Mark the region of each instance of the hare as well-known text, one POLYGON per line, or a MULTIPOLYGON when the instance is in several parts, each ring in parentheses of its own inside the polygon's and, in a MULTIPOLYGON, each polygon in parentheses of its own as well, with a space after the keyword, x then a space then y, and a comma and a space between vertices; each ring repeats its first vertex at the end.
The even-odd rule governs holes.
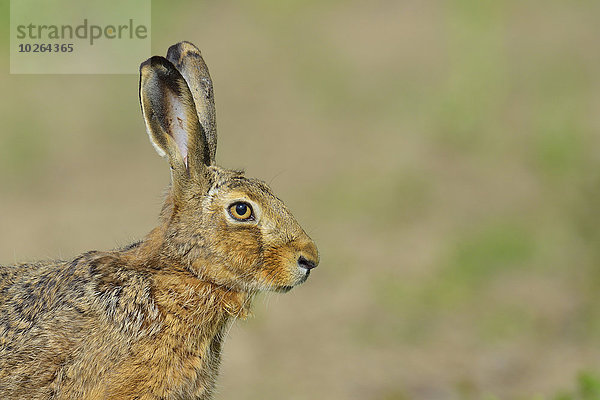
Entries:
POLYGON ((69 261, 51 261, 0 267, 0 399, 211 399, 219 366, 223 340, 229 326, 238 317, 246 317, 255 293, 266 290, 286 292, 305 281, 319 260, 317 248, 283 203, 262 181, 244 176, 243 172, 215 166, 216 136, 214 97, 211 78, 199 50, 188 41, 169 47, 167 57, 154 56, 141 64, 139 90, 141 108, 150 140, 160 155, 169 158, 171 183, 156 227, 143 240, 118 250, 87 252, 69 261))

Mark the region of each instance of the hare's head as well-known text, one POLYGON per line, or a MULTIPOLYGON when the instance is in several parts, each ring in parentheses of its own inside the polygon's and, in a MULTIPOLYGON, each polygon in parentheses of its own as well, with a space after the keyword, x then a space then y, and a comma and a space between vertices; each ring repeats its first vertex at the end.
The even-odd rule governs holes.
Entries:
POLYGON ((319 259, 316 246, 300 226, 281 200, 276 197, 264 182, 244 176, 243 172, 224 169, 214 164, 216 149, 216 133, 214 99, 210 76, 198 49, 190 43, 183 42, 169 48, 166 58, 155 56, 140 65, 140 102, 150 140, 159 154, 167 157, 170 163, 172 180, 170 193, 163 211, 163 224, 160 228, 162 240, 161 251, 163 255, 183 264, 193 273, 205 280, 237 290, 271 290, 286 291, 306 280, 312 268, 316 267, 319 259))

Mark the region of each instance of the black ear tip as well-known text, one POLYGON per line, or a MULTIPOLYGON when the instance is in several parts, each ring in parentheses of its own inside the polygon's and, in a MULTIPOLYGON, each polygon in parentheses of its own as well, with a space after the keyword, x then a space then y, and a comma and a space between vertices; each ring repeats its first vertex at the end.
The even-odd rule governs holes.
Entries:
POLYGON ((175 69, 173 65, 170 61, 163 57, 159 56, 153 56, 148 59, 140 64, 140 71, 141 75, 145 70, 151 70, 162 69, 165 71, 170 71, 175 69))
POLYGON ((187 41, 183 41, 169 47, 166 58, 175 64, 181 63, 184 57, 189 57, 191 56, 196 57, 200 57, 200 50, 192 43, 187 41))
POLYGON ((178 60, 181 58, 182 52, 182 44, 185 42, 181 42, 176 44, 169 47, 166 55, 167 59, 172 60, 178 60))

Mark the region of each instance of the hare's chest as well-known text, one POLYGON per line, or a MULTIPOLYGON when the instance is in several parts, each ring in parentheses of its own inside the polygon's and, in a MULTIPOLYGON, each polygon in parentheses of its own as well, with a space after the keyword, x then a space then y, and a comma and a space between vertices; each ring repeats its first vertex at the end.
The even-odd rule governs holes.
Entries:
POLYGON ((193 398, 207 400, 211 398, 218 371, 221 355, 222 333, 192 337, 171 331, 153 337, 133 345, 130 349, 129 355, 103 381, 100 398, 116 398, 123 399, 146 398, 182 399, 193 398))
POLYGON ((186 398, 210 399, 214 388, 220 364, 223 338, 227 324, 218 324, 218 328, 209 335, 203 335, 193 339, 189 337, 184 341, 180 336, 176 344, 172 343, 170 358, 168 362, 170 368, 161 371, 171 383, 170 387, 166 388, 166 396, 175 394, 174 398, 180 395, 186 398))
POLYGON ((196 396, 207 396, 205 397, 199 397, 208 399, 214 388, 220 364, 221 358, 222 339, 219 334, 209 342, 203 350, 202 354, 194 356, 192 360, 189 360, 196 366, 195 373, 188 382, 189 387, 196 396))
POLYGON ((178 366, 178 367, 169 371, 168 375, 173 378, 171 387, 167 388, 165 395, 176 395, 172 398, 180 398, 177 396, 182 396, 182 398, 188 398, 210 399, 214 388, 221 360, 222 338, 222 334, 220 333, 203 341, 196 347, 195 351, 189 351, 173 354, 173 359, 170 361, 178 366))

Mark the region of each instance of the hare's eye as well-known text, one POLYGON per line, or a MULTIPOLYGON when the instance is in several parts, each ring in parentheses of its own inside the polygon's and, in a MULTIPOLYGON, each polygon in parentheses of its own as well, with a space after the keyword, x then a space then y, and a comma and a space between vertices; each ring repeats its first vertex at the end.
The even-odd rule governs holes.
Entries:
POLYGON ((238 220, 245 221, 249 220, 253 218, 252 208, 249 204, 242 202, 236 202, 229 207, 229 212, 232 217, 238 220))

